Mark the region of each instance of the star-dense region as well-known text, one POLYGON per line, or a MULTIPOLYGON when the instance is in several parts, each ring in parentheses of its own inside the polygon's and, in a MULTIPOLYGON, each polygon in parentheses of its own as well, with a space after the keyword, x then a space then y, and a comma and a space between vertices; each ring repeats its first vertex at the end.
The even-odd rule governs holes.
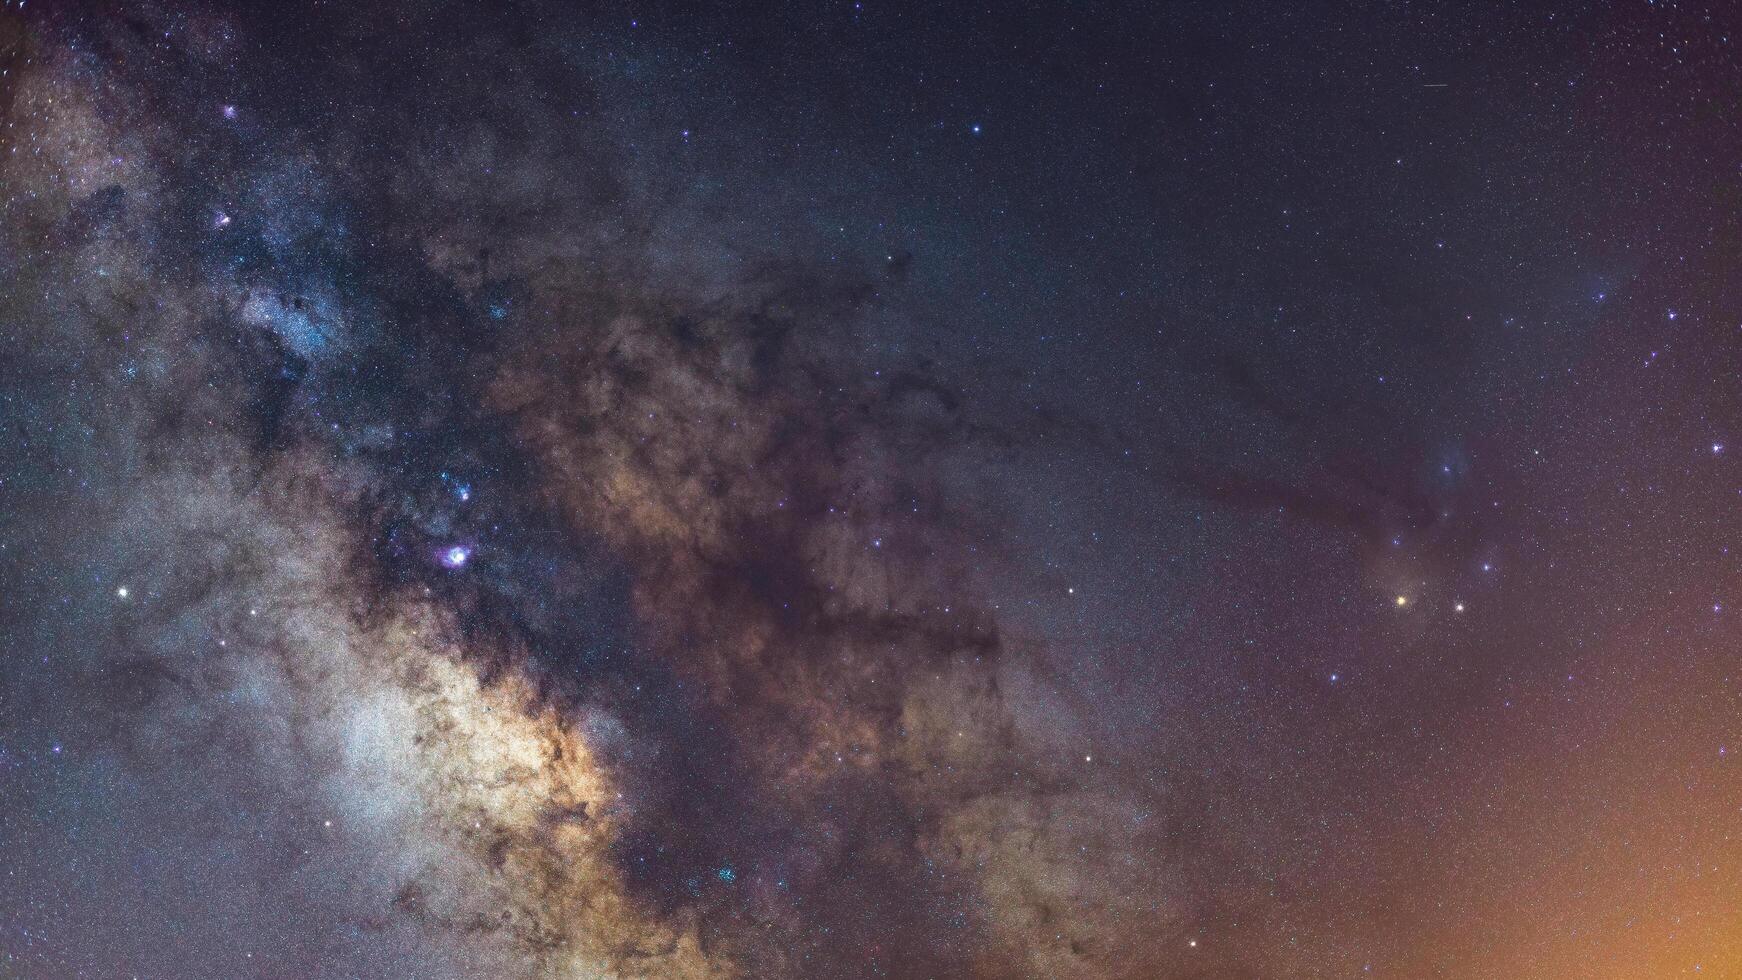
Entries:
POLYGON ((1742 977, 1742 8, 1687 2, 812 3, 76 2, 0 0, 0 976, 23 978, 1579 978, 1742 977))

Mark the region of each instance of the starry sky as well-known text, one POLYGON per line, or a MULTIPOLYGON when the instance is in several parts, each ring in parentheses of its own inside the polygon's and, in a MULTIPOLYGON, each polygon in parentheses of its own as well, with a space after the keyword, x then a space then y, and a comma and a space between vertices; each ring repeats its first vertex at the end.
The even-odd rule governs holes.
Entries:
POLYGON ((1742 977, 1742 44, 1742 12, 1725 3, 1190 2, 1043 4, 544 2, 0 3, 0 978, 45 978, 1542 978, 1742 977))

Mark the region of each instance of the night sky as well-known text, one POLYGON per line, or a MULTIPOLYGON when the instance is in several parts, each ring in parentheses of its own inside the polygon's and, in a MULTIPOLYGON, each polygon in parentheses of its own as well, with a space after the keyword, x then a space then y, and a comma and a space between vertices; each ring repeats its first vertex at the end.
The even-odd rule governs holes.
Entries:
POLYGON ((688 9, 673 3, 4 2, 0 10, 0 978, 1479 978, 1534 980, 1742 977, 1742 12, 1728 3, 803 3, 688 9))

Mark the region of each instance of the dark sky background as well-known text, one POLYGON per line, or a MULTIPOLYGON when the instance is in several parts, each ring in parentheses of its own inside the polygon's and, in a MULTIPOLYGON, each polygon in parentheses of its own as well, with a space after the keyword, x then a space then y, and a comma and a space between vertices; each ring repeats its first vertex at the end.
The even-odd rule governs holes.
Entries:
POLYGON ((1539 978, 1742 977, 1742 465, 1742 13, 1723 3, 780 4, 72 3, 6 0, 0 10, 0 977, 305 978, 1539 978))

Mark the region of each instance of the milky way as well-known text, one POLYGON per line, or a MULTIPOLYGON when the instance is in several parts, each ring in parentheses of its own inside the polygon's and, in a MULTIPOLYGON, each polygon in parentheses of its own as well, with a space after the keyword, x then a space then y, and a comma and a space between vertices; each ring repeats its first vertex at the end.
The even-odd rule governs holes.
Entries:
POLYGON ((1073 977, 1098 978, 1742 976, 1732 613, 1742 614, 1726 529, 1738 506, 1735 299, 1738 87, 1723 12, 1348 15, 1276 9, 976 13, 770 8, 764 20, 607 4, 8 4, 0 12, 0 617, 0 975, 26 977, 1073 977))

